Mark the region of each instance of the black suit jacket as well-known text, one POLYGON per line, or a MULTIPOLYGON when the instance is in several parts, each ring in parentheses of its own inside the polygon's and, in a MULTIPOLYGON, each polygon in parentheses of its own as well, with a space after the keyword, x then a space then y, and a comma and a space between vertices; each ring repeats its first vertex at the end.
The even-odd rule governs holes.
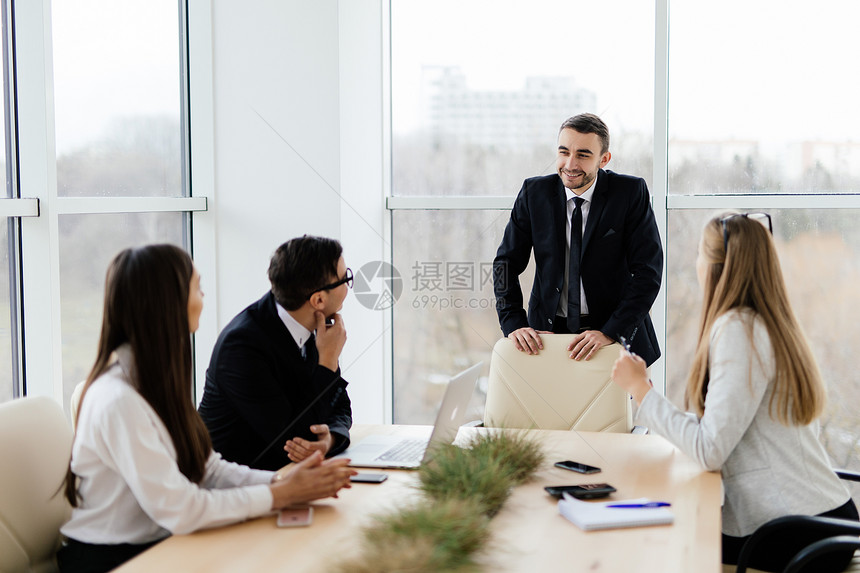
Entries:
MULTIPOLYGON (((661 355, 656 336, 648 313, 660 289, 663 263, 663 252, 646 182, 642 179, 600 169, 584 231, 580 272, 592 324, 610 338, 627 337, 632 349, 650 365, 661 355)), ((530 326, 535 329, 551 331, 564 281, 566 230, 566 194, 559 175, 554 174, 525 180, 517 198, 494 262, 494 287, 500 324, 505 336, 519 328, 530 326), (527 266, 532 249, 536 260, 536 271, 529 301, 528 315, 524 310, 519 276, 527 266)))
POLYGON ((316 442, 316 437, 309 429, 311 424, 327 423, 336 444, 328 455, 337 454, 349 445, 349 432, 352 422, 350 401, 346 391, 347 382, 336 372, 318 364, 315 345, 308 349, 310 359, 305 361, 297 344, 278 315, 271 291, 241 312, 222 331, 215 345, 207 372, 204 393, 198 410, 210 432, 214 448, 227 460, 262 469, 275 470, 291 462, 283 448, 285 441, 297 436, 316 442))

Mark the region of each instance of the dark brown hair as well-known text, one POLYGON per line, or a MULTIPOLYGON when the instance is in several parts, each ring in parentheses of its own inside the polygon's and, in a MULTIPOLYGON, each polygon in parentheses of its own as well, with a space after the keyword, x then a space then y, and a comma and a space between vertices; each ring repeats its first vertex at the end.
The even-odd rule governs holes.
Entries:
MULTIPOLYGON (((179 247, 163 244, 123 250, 113 259, 106 273, 103 319, 96 360, 86 380, 78 412, 79 416, 88 389, 113 363, 112 353, 121 345, 128 344, 132 352, 134 365, 131 382, 159 416, 170 434, 177 454, 177 463, 180 471, 190 480, 198 484, 204 478, 206 462, 212 450, 209 434, 194 406, 192 394, 192 348, 188 317, 188 300, 194 267, 190 256, 179 247)), ((66 481, 66 495, 73 507, 77 505, 76 477, 69 469, 66 481)))
POLYGON ((321 237, 304 235, 293 239, 281 245, 272 256, 268 272, 272 292, 277 302, 287 310, 295 310, 301 307, 312 293, 329 283, 337 279, 337 265, 342 253, 342 246, 337 240, 321 237))
POLYGON ((606 153, 609 149, 610 139, 608 127, 598 116, 590 113, 583 113, 575 116, 571 117, 564 121, 560 128, 559 133, 565 129, 572 129, 580 133, 585 134, 592 133, 598 135, 601 142, 601 154, 606 153))

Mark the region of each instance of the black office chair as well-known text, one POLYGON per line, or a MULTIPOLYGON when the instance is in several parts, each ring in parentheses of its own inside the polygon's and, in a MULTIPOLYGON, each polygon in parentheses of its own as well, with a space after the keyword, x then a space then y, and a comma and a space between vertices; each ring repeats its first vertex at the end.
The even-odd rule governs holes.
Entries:
MULTIPOLYGON (((781 534, 793 528, 802 527, 815 530, 821 533, 824 538, 805 547, 799 547, 798 551, 783 569, 783 573, 812 573, 817 570, 813 567, 817 558, 830 553, 854 549, 855 553, 860 547, 860 522, 840 519, 801 515, 794 515, 780 517, 770 521, 759 528, 744 545, 740 553, 736 573, 746 573, 749 559, 759 542, 768 537, 781 534)), ((860 482, 860 473, 836 469, 836 474, 842 479, 860 482)), ((855 554, 854 558, 844 571, 849 572, 860 571, 860 554, 855 554)))

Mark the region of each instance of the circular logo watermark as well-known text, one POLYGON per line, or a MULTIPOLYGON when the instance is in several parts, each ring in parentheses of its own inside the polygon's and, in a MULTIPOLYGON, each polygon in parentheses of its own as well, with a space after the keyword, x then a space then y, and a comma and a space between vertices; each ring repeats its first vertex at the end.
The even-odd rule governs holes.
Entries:
POLYGON ((403 292, 403 281, 397 269, 385 261, 373 261, 363 265, 355 275, 353 289, 358 302, 370 310, 384 310, 392 307, 403 292))

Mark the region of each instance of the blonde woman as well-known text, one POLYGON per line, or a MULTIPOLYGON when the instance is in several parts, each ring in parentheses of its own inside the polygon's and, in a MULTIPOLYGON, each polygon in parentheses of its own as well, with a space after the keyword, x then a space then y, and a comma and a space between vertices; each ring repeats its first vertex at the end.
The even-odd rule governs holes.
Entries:
MULTIPOLYGON (((721 471, 725 494, 722 516, 723 563, 736 565, 741 546, 756 529, 775 517, 797 514, 858 519, 857 510, 847 491, 833 471, 818 437, 818 419, 825 406, 825 393, 817 363, 790 306, 772 237, 772 223, 768 213, 733 214, 714 217, 704 227, 698 251, 697 274, 704 296, 698 342, 686 390, 687 407, 697 416, 687 416, 650 387, 643 359, 623 351, 614 366, 613 377, 639 404, 636 422, 665 437, 707 469, 721 471)), ((780 571, 805 539, 816 540, 815 532, 797 532, 796 537, 783 536, 754 555, 750 566, 769 571, 780 571)), ((817 567, 816 571, 842 571, 851 557, 838 555, 817 567)))

